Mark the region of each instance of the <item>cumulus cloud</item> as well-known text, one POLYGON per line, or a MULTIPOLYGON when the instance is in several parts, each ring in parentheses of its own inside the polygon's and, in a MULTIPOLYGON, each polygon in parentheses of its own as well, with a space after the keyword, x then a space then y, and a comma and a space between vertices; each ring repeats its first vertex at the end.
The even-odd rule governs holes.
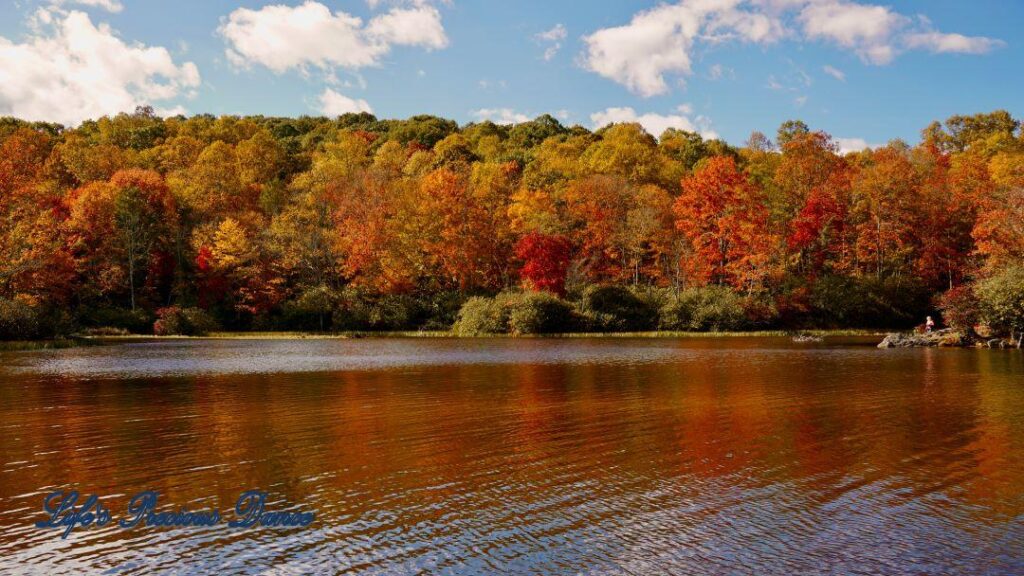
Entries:
POLYGON ((635 15, 629 24, 599 30, 583 38, 586 47, 581 64, 587 69, 624 85, 631 91, 645 97, 662 94, 668 91, 666 74, 686 76, 692 72, 691 51, 696 40, 703 34, 713 35, 718 40, 735 37, 754 42, 772 42, 782 37, 783 29, 779 20, 764 14, 754 14, 737 9, 740 0, 685 0, 677 5, 662 5, 635 15))
MULTIPOLYGON (((1003 45, 1000 40, 934 31, 925 17, 913 19, 886 6, 847 0, 680 0, 673 4, 664 4, 635 14, 628 24, 600 29, 582 38, 586 47, 580 58, 580 65, 586 69, 619 83, 640 96, 648 97, 666 93, 669 89, 667 77, 674 76, 681 82, 691 75, 694 51, 701 46, 737 41, 768 45, 783 38, 827 42, 854 53, 866 64, 887 65, 903 50, 925 50, 935 53, 981 54, 1003 45)), ((722 77, 712 69, 711 78, 722 77)))
POLYGON ((955 33, 942 33, 933 31, 908 34, 904 39, 905 45, 911 49, 920 49, 929 51, 933 53, 949 53, 984 54, 1006 45, 1004 41, 983 37, 970 37, 955 33))
POLYGON ((713 139, 718 138, 718 134, 712 130, 710 122, 707 118, 700 116, 693 120, 688 117, 692 112, 690 106, 685 104, 675 108, 677 113, 664 115, 653 113, 638 114, 632 107, 613 107, 591 114, 590 117, 594 130, 615 123, 638 123, 649 133, 658 137, 668 128, 674 128, 699 133, 706 139, 713 139))
POLYGON ((840 81, 845 82, 846 77, 844 72, 830 65, 826 65, 823 67, 823 71, 830 76, 840 81))
MULTIPOLYGON (((41 9, 33 16, 30 35, 20 44, 0 36, 0 115, 11 115, 26 119, 52 121, 74 125, 86 119, 134 110, 136 106, 150 104, 160 109, 162 103, 184 96, 190 96, 200 84, 200 73, 193 62, 176 64, 167 48, 125 42, 106 24, 95 25, 85 12, 41 9)), ((170 104, 169 110, 181 111, 180 105, 170 104)))
POLYGON ((562 48, 562 43, 567 37, 567 29, 560 23, 548 30, 535 35, 535 40, 546 46, 543 56, 544 61, 550 61, 558 52, 562 48))
POLYGON ((527 114, 520 113, 510 108, 483 108, 469 112, 471 116, 479 121, 483 121, 488 120, 496 124, 515 124, 522 123, 532 120, 527 114))
POLYGON ((887 64, 895 57, 895 49, 892 44, 892 35, 899 29, 909 23, 909 19, 884 6, 862 4, 838 1, 810 2, 798 15, 805 34, 809 39, 821 39, 831 41, 842 47, 853 50, 864 62, 875 64, 887 64))
POLYGON ((348 113, 359 113, 363 112, 372 113, 373 111, 371 107, 366 100, 360 99, 354 99, 328 88, 319 96, 320 112, 326 116, 339 116, 348 113))
POLYGON ((448 5, 452 5, 452 0, 366 0, 367 5, 372 9, 376 9, 385 4, 396 5, 426 6, 435 3, 448 5))
POLYGON ((971 37, 955 33, 944 33, 933 30, 930 22, 925 16, 919 16, 917 26, 912 26, 912 20, 906 16, 893 12, 889 7, 836 0, 817 0, 809 3, 800 13, 800 19, 804 26, 804 32, 809 38, 830 40, 843 47, 851 49, 867 63, 876 64, 888 64, 902 49, 925 50, 935 53, 983 54, 1006 44, 1000 40, 980 36, 971 37))
POLYGON ((99 8, 115 13, 119 12, 123 10, 123 6, 120 0, 51 0, 50 5, 54 6, 75 5, 90 7, 99 8))
POLYGON ((366 30, 366 35, 372 42, 408 46, 418 46, 429 50, 446 48, 449 42, 442 24, 440 13, 436 8, 424 5, 408 9, 394 8, 385 14, 374 17, 369 23, 366 30))
POLYGON ((869 144, 864 138, 834 138, 835 141, 839 148, 840 154, 846 154, 852 152, 857 152, 868 149, 877 147, 877 145, 869 144))
POLYGON ((333 12, 325 5, 312 0, 308 0, 299 6, 269 5, 256 10, 245 8, 236 9, 222 23, 218 31, 228 44, 227 58, 238 67, 248 67, 258 63, 279 74, 294 68, 306 72, 312 66, 329 72, 334 68, 356 69, 377 65, 393 46, 416 46, 430 50, 443 48, 449 45, 438 9, 422 3, 408 8, 396 7, 364 24, 361 18, 339 11, 333 12))

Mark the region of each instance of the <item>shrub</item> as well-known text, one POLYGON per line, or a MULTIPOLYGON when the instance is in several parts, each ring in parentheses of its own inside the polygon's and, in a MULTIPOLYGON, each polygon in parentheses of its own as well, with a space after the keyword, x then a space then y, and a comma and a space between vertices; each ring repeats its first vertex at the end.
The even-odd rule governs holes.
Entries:
POLYGON ((153 329, 156 335, 165 335, 201 336, 220 328, 218 324, 205 310, 197 308, 182 308, 175 306, 157 309, 157 319, 154 323, 153 329))
POLYGON ((880 327, 884 328, 912 326, 922 321, 931 311, 931 292, 918 280, 907 278, 891 278, 877 279, 872 276, 860 278, 858 282, 862 288, 865 300, 865 311, 860 323, 860 327, 880 327))
POLYGON ((589 286, 583 292, 578 305, 579 312, 595 330, 613 332, 639 331, 653 329, 657 322, 657 309, 650 306, 626 288, 617 286, 589 286))
POLYGON ((730 289, 722 286, 709 286, 700 288, 691 288, 682 291, 660 310, 659 328, 666 330, 695 331, 725 331, 742 329, 746 323, 744 300, 730 289))
POLYGON ((457 292, 442 292, 437 294, 432 294, 420 299, 420 309, 424 316, 424 323, 418 328, 429 330, 450 330, 458 317, 461 308, 468 297, 457 292))
POLYGON ((962 331, 972 332, 974 327, 978 324, 981 312, 979 302, 971 287, 966 285, 953 288, 940 295, 936 299, 936 307, 941 311, 943 320, 946 325, 962 331))
POLYGON ((638 286, 630 289, 631 293, 641 304, 644 307, 653 314, 652 326, 657 325, 657 314, 660 309, 675 298, 675 291, 671 288, 667 288, 647 286, 638 286))
MULTIPOLYGON (((788 324, 808 324, 818 327, 894 328, 911 326, 920 321, 931 312, 931 293, 919 280, 908 278, 878 278, 874 276, 852 277, 831 275, 819 278, 806 294, 807 310, 800 314, 792 314, 792 310, 787 310, 785 315, 788 324)), ((791 294, 799 294, 802 290, 798 288, 791 294)))
POLYGON ((845 276, 827 275, 818 279, 811 288, 808 299, 810 310, 803 323, 811 323, 815 328, 834 327, 852 327, 870 324, 869 318, 873 313, 874 305, 870 303, 868 294, 864 286, 853 279, 845 276))
POLYGON ((424 308, 414 296, 403 294, 387 294, 371 297, 353 288, 348 288, 337 294, 332 315, 332 325, 334 330, 372 330, 377 331, 416 329, 424 319, 424 308))
POLYGON ((551 294, 544 292, 509 292, 499 294, 495 298, 479 297, 470 298, 463 304, 452 330, 457 334, 465 336, 506 333, 519 334, 533 334, 567 332, 577 329, 578 322, 571 305, 551 294))
POLYGON ((36 309, 20 301, 0 298, 0 340, 16 340, 33 339, 40 335, 39 315, 36 309))
POLYGON ((977 283, 975 292, 979 300, 981 315, 982 319, 993 329, 1001 333, 1008 333, 1011 337, 1024 333, 1024 266, 1019 265, 1009 267, 977 283))
POLYGON ((508 318, 501 304, 493 298, 483 297, 471 297, 462 305, 457 319, 452 329, 457 335, 470 336, 485 334, 494 334, 508 332, 508 318))
POLYGON ((418 296, 407 294, 388 294, 376 296, 370 296, 352 287, 334 293, 333 303, 332 324, 334 330, 409 330, 418 329, 447 330, 454 324, 465 299, 461 294, 454 292, 447 292, 418 296))
POLYGON ((779 325, 781 318, 780 312, 775 302, 771 299, 767 297, 749 297, 743 299, 743 313, 744 319, 743 324, 745 328, 760 329, 767 329, 779 325))
POLYGON ((96 328, 122 330, 137 334, 147 333, 153 324, 153 318, 151 314, 140 308, 134 310, 110 307, 101 307, 86 310, 79 319, 80 324, 88 328, 96 328))
POLYGON ((283 307, 283 324, 290 329, 315 330, 323 331, 331 327, 333 314, 340 298, 338 292, 326 286, 318 286, 303 291, 296 300, 288 303, 283 307))
POLYGON ((332 314, 332 327, 336 330, 365 330, 370 328, 369 312, 369 304, 360 292, 352 288, 346 288, 340 292, 332 314))
POLYGON ((367 321, 371 330, 397 330, 410 329, 416 327, 423 316, 422 310, 417 300, 410 295, 398 294, 387 294, 379 297, 367 307, 367 321))
POLYGON ((499 298, 498 304, 504 308, 503 314, 507 315, 509 332, 516 334, 541 334, 548 333, 569 332, 574 329, 575 323, 572 305, 546 292, 525 292, 509 295, 504 298, 499 298))
POLYGON ((821 311, 815 311, 811 303, 811 290, 805 286, 799 285, 787 285, 773 298, 773 306, 778 316, 778 323, 785 327, 800 327, 806 325, 809 319, 814 318, 814 324, 824 323, 816 318, 821 311))

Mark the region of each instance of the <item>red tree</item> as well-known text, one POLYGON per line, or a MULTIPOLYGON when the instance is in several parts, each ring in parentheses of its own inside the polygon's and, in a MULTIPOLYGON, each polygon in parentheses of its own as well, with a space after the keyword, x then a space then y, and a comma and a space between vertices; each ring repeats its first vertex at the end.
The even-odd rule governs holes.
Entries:
POLYGON ((785 244, 805 275, 812 277, 816 276, 827 266, 833 269, 842 268, 849 258, 848 218, 849 212, 849 194, 850 180, 848 170, 838 168, 824 183, 813 188, 808 195, 803 206, 789 224, 789 233, 785 244))
POLYGON ((549 235, 536 232, 531 232, 520 239, 515 247, 515 256, 524 262, 520 274, 533 289, 550 291, 561 296, 565 295, 565 280, 570 261, 571 245, 566 237, 559 235, 549 235))

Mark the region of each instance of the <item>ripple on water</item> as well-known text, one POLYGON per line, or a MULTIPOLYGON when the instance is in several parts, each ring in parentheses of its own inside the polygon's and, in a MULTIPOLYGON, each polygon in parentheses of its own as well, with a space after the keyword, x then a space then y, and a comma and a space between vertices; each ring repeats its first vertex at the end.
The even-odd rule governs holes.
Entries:
POLYGON ((1024 395, 1021 362, 999 351, 882 351, 858 347, 793 347, 779 341, 741 340, 511 340, 185 341, 0 355, 0 572, 21 573, 28 566, 46 566, 46 574, 99 573, 605 574, 704 573, 755 574, 1024 574, 1024 395), (275 505, 316 509, 319 521, 306 530, 144 529, 78 530, 67 540, 32 527, 44 493, 69 486, 108 496, 115 512, 138 490, 157 489, 166 504, 228 510, 242 489, 268 489, 275 505))

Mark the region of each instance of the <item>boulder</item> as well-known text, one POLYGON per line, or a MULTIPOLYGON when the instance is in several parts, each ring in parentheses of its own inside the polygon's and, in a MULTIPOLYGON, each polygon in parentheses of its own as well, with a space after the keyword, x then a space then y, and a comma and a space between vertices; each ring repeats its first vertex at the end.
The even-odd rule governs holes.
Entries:
POLYGON ((954 329, 948 328, 926 333, 889 333, 877 347, 882 348, 936 347, 964 346, 968 340, 963 333, 954 329))

